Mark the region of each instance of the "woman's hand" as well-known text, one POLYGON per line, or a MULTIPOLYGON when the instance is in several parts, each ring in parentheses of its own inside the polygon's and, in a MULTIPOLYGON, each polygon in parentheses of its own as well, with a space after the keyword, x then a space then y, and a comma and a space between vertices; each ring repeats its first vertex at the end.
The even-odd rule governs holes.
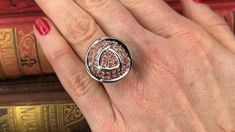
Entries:
POLYGON ((35 0, 52 21, 52 22, 45 18, 39 18, 36 22, 36 27, 39 31, 35 31, 36 36, 59 78, 65 88, 79 107, 83 113, 93 131, 110 132, 114 132, 131 131, 135 132, 160 131, 172 132, 181 131, 188 132, 195 131, 202 132, 206 131, 217 132, 225 131, 230 132, 235 131, 235 38, 225 21, 217 15, 205 4, 195 2, 192 0, 181 0, 184 11, 185 17, 178 14, 172 9, 162 0, 35 0), (133 67, 128 76, 119 82, 108 84, 101 84, 91 78, 86 71, 84 65, 84 61, 87 49, 93 41, 103 36, 112 36, 120 38, 127 43, 133 58, 133 67))

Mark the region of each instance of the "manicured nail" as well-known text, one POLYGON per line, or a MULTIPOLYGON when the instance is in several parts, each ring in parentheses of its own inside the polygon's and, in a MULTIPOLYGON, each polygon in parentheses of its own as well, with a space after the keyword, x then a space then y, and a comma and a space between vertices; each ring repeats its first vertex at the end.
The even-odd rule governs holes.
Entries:
POLYGON ((35 26, 39 33, 43 36, 47 35, 49 33, 50 29, 50 27, 48 23, 44 18, 40 17, 38 18, 37 18, 35 22, 35 26))
POLYGON ((200 3, 205 3, 206 0, 194 0, 195 2, 200 3))

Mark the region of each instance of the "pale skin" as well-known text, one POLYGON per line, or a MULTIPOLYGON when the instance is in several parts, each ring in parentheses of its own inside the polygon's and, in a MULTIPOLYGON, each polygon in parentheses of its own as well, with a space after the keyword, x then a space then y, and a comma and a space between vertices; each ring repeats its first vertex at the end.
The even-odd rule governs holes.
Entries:
POLYGON ((184 10, 184 16, 180 15, 173 10, 163 0, 35 0, 51 20, 47 19, 51 29, 47 35, 42 36, 35 30, 36 36, 64 87, 82 111, 93 132, 175 132, 179 131, 190 132, 235 132, 235 38, 233 34, 225 21, 215 13, 205 4, 197 3, 191 0, 181 0, 182 6, 184 10), (133 66, 128 76, 121 81, 109 84, 102 84, 92 79, 87 73, 84 66, 84 61, 87 49, 91 45, 93 41, 103 36, 114 36, 119 38, 126 42, 133 58, 133 66))

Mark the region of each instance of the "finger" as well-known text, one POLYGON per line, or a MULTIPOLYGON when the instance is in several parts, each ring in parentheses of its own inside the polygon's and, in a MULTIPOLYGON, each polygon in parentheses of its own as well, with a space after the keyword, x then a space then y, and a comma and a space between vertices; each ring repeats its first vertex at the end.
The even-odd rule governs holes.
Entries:
MULTIPOLYGON (((70 44, 77 53, 82 60, 84 61, 86 53, 87 50, 89 45, 94 42, 95 39, 99 38, 104 34, 100 29, 98 25, 97 25, 92 17, 79 6, 74 2, 70 0, 62 0, 58 1, 50 0, 35 0, 38 4, 43 10, 52 20, 61 32, 61 33, 70 43, 70 44)), ((105 85, 106 90, 110 97, 112 99, 114 95, 120 97, 117 91, 121 91, 120 89, 116 88, 110 88, 114 86, 112 85, 105 85)), ((121 84, 117 87, 122 87, 124 83, 119 83, 121 84)), ((132 74, 128 74, 128 78, 130 75, 132 74)))
POLYGON ((58 28, 62 34, 69 42, 72 47, 77 53, 82 60, 84 61, 86 53, 86 52, 91 43, 93 43, 96 39, 101 37, 104 36, 104 33, 89 14, 79 7, 71 0, 62 0, 58 1, 52 0, 35 0, 37 3, 42 9, 50 18, 58 28))
MULTIPOLYGON (((102 28, 104 32, 110 36, 118 37, 128 44, 127 46, 132 54, 133 63, 134 63, 132 68, 129 73, 125 78, 120 81, 114 83, 108 84, 104 84, 105 88, 111 99, 112 100, 119 106, 121 105, 124 100, 125 102, 124 96, 126 96, 127 90, 128 88, 133 86, 130 85, 133 80, 133 78, 136 78, 136 72, 139 68, 137 70, 137 65, 135 62, 135 60, 142 57, 138 56, 142 53, 144 53, 140 50, 145 48, 148 43, 145 37, 142 36, 146 35, 145 29, 141 26, 139 24, 136 20, 124 6, 117 0, 74 0, 77 4, 79 6, 88 12, 96 21, 101 28, 102 28)), ((158 39, 156 35, 153 36, 158 39)))
POLYGON ((182 21, 184 21, 184 18, 177 13, 164 2, 165 1, 159 0, 120 0, 128 9, 135 17, 142 26, 155 33, 165 37, 170 37, 175 34, 181 31, 184 26, 182 21))
MULTIPOLYGON (((118 1, 116 0, 74 0, 77 4, 88 12, 97 22, 104 31, 106 34, 120 38, 127 42, 131 42, 135 40, 138 36, 142 37, 145 32, 144 28, 141 26, 139 24, 126 8, 118 1)), ((132 46, 133 43, 129 43, 129 46, 132 46)))
POLYGON ((113 121, 114 117, 112 107, 109 98, 102 85, 93 80, 88 76, 86 72, 83 64, 81 60, 77 57, 75 53, 63 37, 59 34, 57 30, 49 21, 44 18, 38 18, 35 24, 35 34, 44 52, 54 69, 67 92, 68 92, 75 102, 79 107, 89 123, 93 129, 98 125, 102 125, 102 121, 107 120, 113 121))
POLYGON ((194 2, 193 0, 181 0, 185 16, 186 16, 199 24, 207 30, 211 35, 215 37, 215 39, 225 46, 230 49, 230 50, 235 52, 235 43, 234 45, 235 38, 228 25, 222 17, 221 17, 210 9, 208 5, 201 3, 194 2))

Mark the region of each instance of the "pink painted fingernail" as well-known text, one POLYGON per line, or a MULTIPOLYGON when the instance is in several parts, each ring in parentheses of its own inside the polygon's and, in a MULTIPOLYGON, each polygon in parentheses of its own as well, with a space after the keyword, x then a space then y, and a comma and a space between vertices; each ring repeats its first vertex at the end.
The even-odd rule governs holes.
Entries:
POLYGON ((40 17, 38 18, 37 18, 35 22, 35 26, 38 32, 43 36, 47 35, 50 31, 50 27, 48 23, 44 18, 40 17))
POLYGON ((205 3, 206 0, 194 0, 195 2, 200 3, 205 3))

